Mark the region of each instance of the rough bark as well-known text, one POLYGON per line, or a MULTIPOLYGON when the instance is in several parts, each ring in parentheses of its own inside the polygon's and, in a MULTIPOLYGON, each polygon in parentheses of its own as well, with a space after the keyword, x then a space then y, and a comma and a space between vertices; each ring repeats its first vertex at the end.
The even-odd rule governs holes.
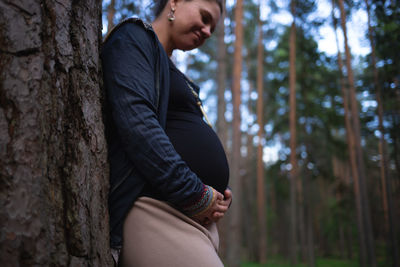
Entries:
POLYGON ((297 224, 296 213, 297 215, 296 206, 297 206, 296 199, 296 184, 298 177, 298 172, 296 150, 296 140, 297 136, 296 131, 296 37, 295 14, 295 1, 293 0, 291 2, 291 12, 293 17, 293 21, 291 27, 290 32, 289 47, 290 53, 289 88, 290 92, 289 97, 289 102, 290 112, 289 117, 290 139, 290 150, 291 148, 290 157, 291 168, 290 173, 290 205, 291 209, 290 216, 291 225, 290 232, 290 255, 291 265, 297 265, 297 224))
MULTIPOLYGON (((235 198, 240 204, 241 200, 241 182, 240 165, 241 157, 240 153, 241 143, 241 135, 240 131, 241 117, 240 113, 241 97, 241 82, 242 64, 243 58, 242 54, 243 40, 243 27, 242 23, 243 15, 243 0, 237 0, 235 10, 235 32, 234 55, 233 78, 232 90, 233 102, 232 146, 231 175, 231 183, 232 189, 235 195, 235 198)), ((240 205, 233 204, 231 208, 230 223, 229 247, 227 255, 227 260, 228 266, 233 267, 240 266, 241 248, 240 205)))
POLYGON ((259 261, 261 264, 265 264, 267 260, 267 233, 266 210, 265 183, 264 171, 263 154, 263 143, 264 135, 263 131, 264 127, 263 118, 264 111, 263 110, 264 101, 263 96, 263 49, 264 51, 263 45, 262 22, 260 16, 261 12, 259 12, 258 21, 258 36, 257 59, 257 91, 258 95, 257 102, 257 123, 259 127, 258 134, 257 157, 257 213, 258 219, 259 239, 259 261))
POLYGON ((341 17, 341 25, 343 30, 346 59, 346 65, 349 90, 349 100, 353 132, 353 136, 356 155, 359 183, 359 191, 361 198, 362 222, 364 225, 366 248, 368 262, 367 262, 368 266, 376 266, 375 250, 372 226, 370 214, 368 197, 366 185, 366 181, 365 168, 361 144, 360 123, 358 108, 354 83, 354 78, 351 63, 351 55, 350 48, 348 44, 346 21, 346 14, 344 8, 343 0, 339 0, 339 5, 341 17))
POLYGON ((97 1, 35 1, 21 0, 15 1, 1 0, 0 5, 0 202, 1 249, 0 260, 3 266, 110 266, 107 205, 108 179, 105 141, 103 131, 101 104, 101 82, 99 52, 101 37, 101 3, 97 1))

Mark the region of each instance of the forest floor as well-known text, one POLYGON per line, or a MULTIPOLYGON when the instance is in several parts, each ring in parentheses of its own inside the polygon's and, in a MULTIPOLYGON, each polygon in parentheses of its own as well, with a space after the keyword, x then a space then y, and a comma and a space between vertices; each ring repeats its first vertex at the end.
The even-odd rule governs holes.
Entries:
MULTIPOLYGON (((317 258, 315 266, 318 267, 358 267, 359 265, 357 260, 346 260, 327 258, 317 258)), ((241 267, 306 267, 309 265, 303 264, 298 264, 294 266, 291 266, 289 262, 283 260, 271 259, 267 264, 247 263, 243 263, 242 262, 241 267)))

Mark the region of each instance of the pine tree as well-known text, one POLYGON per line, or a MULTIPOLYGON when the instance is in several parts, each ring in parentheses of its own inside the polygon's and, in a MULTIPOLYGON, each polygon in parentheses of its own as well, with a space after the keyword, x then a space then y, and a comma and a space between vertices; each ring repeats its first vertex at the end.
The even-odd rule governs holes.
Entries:
MULTIPOLYGON (((233 78, 232 90, 233 102, 232 145, 231 176, 232 191, 235 192, 235 199, 237 199, 238 203, 241 203, 241 177, 240 170, 241 156, 240 152, 241 144, 241 134, 240 130, 241 118, 240 112, 241 98, 241 79, 242 67, 243 27, 242 23, 243 17, 243 0, 237 0, 235 12, 235 34, 234 55, 233 78)), ((240 205, 232 205, 230 219, 230 239, 227 256, 228 265, 233 267, 240 266, 241 246, 240 205)))
POLYGON ((298 176, 298 171, 296 149, 296 140, 297 136, 296 129, 296 33, 295 16, 296 18, 295 9, 296 0, 291 0, 291 12, 293 19, 290 30, 289 51, 290 64, 289 77, 289 85, 290 89, 289 100, 290 112, 289 116, 290 134, 290 161, 291 165, 290 176, 290 199, 291 213, 290 220, 291 224, 290 233, 290 256, 292 265, 297 265, 297 220, 296 197, 297 195, 296 188, 298 176))
MULTIPOLYGON (((353 140, 353 144, 355 147, 355 157, 354 162, 357 162, 358 180, 359 188, 356 189, 360 195, 357 205, 361 205, 360 213, 362 220, 363 227, 360 231, 364 230, 364 235, 365 237, 367 264, 374 267, 376 266, 375 250, 369 206, 366 181, 365 168, 361 144, 360 124, 358 108, 354 83, 354 78, 351 63, 351 55, 348 43, 346 21, 346 14, 344 8, 343 0, 339 0, 339 5, 341 17, 341 25, 343 30, 346 59, 346 65, 349 90, 350 108, 352 126, 353 130, 353 134, 350 135, 353 140)), ((354 180, 356 184, 356 176, 354 180)))
POLYGON ((257 209, 259 236, 259 259, 260 263, 265 264, 267 259, 267 234, 266 211, 265 183, 264 176, 263 149, 263 141, 264 137, 263 130, 264 126, 263 117, 264 112, 263 109, 264 104, 263 72, 263 53, 264 49, 263 44, 263 34, 262 27, 263 23, 261 19, 261 4, 259 5, 258 20, 258 34, 257 57, 257 92, 258 96, 257 101, 257 123, 259 127, 258 132, 257 159, 257 209))

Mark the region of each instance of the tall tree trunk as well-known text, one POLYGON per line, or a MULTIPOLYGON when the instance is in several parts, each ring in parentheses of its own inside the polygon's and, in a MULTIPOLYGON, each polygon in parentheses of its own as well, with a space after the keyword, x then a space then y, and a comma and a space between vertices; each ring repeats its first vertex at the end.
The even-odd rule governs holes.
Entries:
MULTIPOLYGON (((245 237, 246 242, 245 247, 247 251, 246 256, 246 260, 253 262, 257 261, 258 257, 258 245, 259 245, 256 241, 259 237, 257 223, 256 211, 257 201, 253 196, 256 194, 256 164, 254 164, 256 160, 256 153, 255 148, 253 144, 254 135, 249 133, 245 133, 247 150, 246 157, 242 160, 245 164, 245 172, 246 174, 243 183, 243 203, 245 204, 242 210, 247 211, 242 214, 241 218, 243 219, 242 227, 245 237)), ((251 112, 252 110, 252 106, 251 95, 254 90, 253 82, 249 81, 248 99, 247 106, 248 111, 251 112)), ((247 67, 250 63, 247 61, 251 58, 246 58, 247 67)))
MULTIPOLYGON (((333 173, 336 180, 338 180, 338 184, 340 185, 342 184, 346 184, 346 177, 345 170, 343 162, 339 160, 336 156, 333 156, 332 159, 333 173)), ((338 218, 338 232, 339 240, 338 249, 340 253, 341 259, 345 259, 345 236, 343 223, 341 219, 343 218, 338 218)), ((337 189, 336 194, 336 201, 339 203, 342 199, 342 191, 337 189)))
POLYGON ((259 236, 257 232, 256 205, 256 201, 253 196, 255 195, 256 189, 256 178, 254 164, 255 158, 255 153, 254 149, 253 140, 254 136, 248 133, 246 135, 247 143, 247 155, 245 160, 244 158, 244 162, 246 162, 246 174, 243 183, 243 202, 245 205, 243 210, 247 211, 242 214, 243 222, 242 227, 245 234, 246 245, 247 253, 247 260, 253 262, 257 261, 257 253, 258 255, 256 240, 258 240, 259 236))
POLYGON ((115 8, 115 4, 116 0, 110 0, 109 7, 108 5, 107 12, 107 21, 108 25, 107 28, 107 32, 110 32, 111 30, 114 26, 114 19, 116 10, 115 8))
MULTIPOLYGON (((304 238, 304 246, 303 257, 304 257, 303 261, 307 262, 308 266, 313 267, 315 266, 314 240, 313 217, 313 213, 315 209, 313 209, 311 196, 312 194, 312 184, 311 178, 308 172, 303 171, 304 183, 305 194, 303 195, 304 197, 300 200, 304 202, 300 207, 300 211, 302 211, 304 216, 303 218, 304 238)), ((303 130, 306 137, 304 141, 306 145, 306 150, 312 152, 312 146, 309 144, 312 144, 311 136, 306 134, 305 130, 303 130)), ((309 105, 307 99, 304 103, 305 105, 309 105)))
MULTIPOLYGON (((394 135, 393 132, 391 135, 393 139, 392 145, 393 153, 393 158, 395 167, 395 171, 397 179, 393 179, 393 185, 394 191, 399 190, 400 190, 400 178, 397 177, 400 177, 400 150, 399 146, 400 140, 400 134, 396 134, 400 131, 399 130, 395 130, 395 131, 394 135)), ((393 129, 399 129, 400 129, 400 124, 399 119, 396 113, 395 112, 391 112, 389 116, 390 116, 390 118, 393 122, 393 129)), ((395 87, 397 88, 398 87, 397 83, 395 83, 395 87)))
POLYGON ((103 131, 101 104, 99 46, 101 39, 101 2, 92 0, 84 1, 20 1, 1 1, 0 62, 0 201, 2 208, 0 214, 1 235, 0 240, 0 261, 3 266, 112 266, 109 245, 107 203, 108 183, 108 172, 105 141, 103 131))
POLYGON ((351 260, 352 258, 353 260, 353 235, 352 230, 350 226, 347 226, 346 233, 346 244, 347 258, 351 260))
POLYGON ((295 0, 291 0, 291 11, 293 19, 290 31, 289 50, 290 48, 290 60, 289 83, 290 91, 289 100, 290 112, 289 116, 290 138, 290 162, 292 167, 290 171, 290 204, 291 208, 290 217, 291 224, 290 231, 290 255, 291 265, 297 265, 297 235, 296 228, 297 230, 296 215, 296 182, 298 178, 298 170, 296 152, 296 140, 297 136, 296 131, 296 45, 295 6, 295 0))
POLYGON ((367 8, 368 26, 368 33, 371 49, 371 55, 374 80, 375 91, 376 93, 376 98, 378 105, 378 116, 380 136, 380 142, 379 151, 381 163, 381 168, 382 194, 382 202, 384 213, 384 217, 385 221, 384 228, 386 234, 389 228, 389 224, 388 207, 386 186, 387 172, 387 167, 386 154, 384 150, 385 146, 384 132, 383 123, 383 109, 381 95, 381 90, 379 82, 378 72, 376 66, 376 59, 375 46, 373 40, 373 32, 370 19, 370 8, 368 0, 364 0, 367 8))
MULTIPOLYGON (((225 26, 224 22, 225 18, 225 12, 223 12, 219 23, 217 29, 217 37, 218 49, 217 61, 218 65, 217 74, 217 84, 218 88, 217 93, 218 100, 217 105, 217 133, 224 147, 227 153, 227 136, 228 132, 226 118, 225 120, 226 105, 225 96, 227 72, 226 63, 226 46, 224 38, 225 36, 225 26)), ((225 6, 225 1, 223 1, 223 5, 225 6)))
POLYGON ((371 25, 370 8, 369 1, 365 0, 366 8, 367 6, 368 29, 371 51, 372 65, 374 77, 374 83, 376 94, 376 98, 378 105, 378 113, 379 123, 380 139, 379 150, 381 162, 382 197, 383 208, 384 212, 385 224, 384 231, 387 236, 388 245, 391 249, 391 253, 394 267, 397 267, 399 263, 399 259, 397 241, 397 234, 395 230, 395 225, 393 211, 393 206, 391 184, 388 173, 387 153, 386 148, 387 147, 384 135, 383 118, 383 106, 381 94, 382 91, 380 86, 378 72, 376 65, 376 53, 373 38, 373 30, 371 25))
POLYGON ((368 261, 368 265, 375 267, 376 265, 374 242, 372 226, 369 208, 366 180, 365 169, 361 143, 360 125, 357 100, 354 83, 354 78, 351 63, 351 56, 350 49, 348 45, 346 21, 346 16, 344 8, 343 0, 339 0, 339 4, 341 17, 341 24, 343 32, 346 57, 347 76, 349 85, 350 107, 352 118, 351 116, 352 121, 354 142, 355 148, 359 179, 359 189, 361 197, 362 222, 364 225, 366 248, 368 261))
MULTIPOLYGON (((241 122, 240 110, 241 100, 241 85, 240 87, 241 79, 242 67, 243 27, 242 23, 243 17, 243 4, 242 0, 237 0, 235 14, 235 34, 234 55, 233 78, 232 90, 233 102, 233 127, 231 171, 231 181, 232 189, 238 202, 241 203, 241 185, 240 164, 241 154, 240 156, 241 140, 240 126, 241 122)), ((230 267, 240 266, 241 250, 240 204, 233 204, 231 208, 230 224, 229 247, 227 255, 227 260, 230 267)))
MULTIPOLYGON (((343 182, 342 167, 342 165, 338 158, 334 155, 332 157, 332 162, 333 174, 335 179, 339 185, 343 182)), ((344 249, 345 247, 343 226, 341 220, 341 218, 338 218, 337 225, 338 223, 338 232, 339 240, 338 249, 340 253, 341 258, 344 259, 344 249)), ((341 192, 337 189, 335 194, 336 198, 336 202, 337 200, 338 204, 341 200, 341 192)))
POLYGON ((257 157, 257 212, 258 220, 259 238, 258 236, 259 244, 259 263, 265 264, 267 260, 267 233, 266 210, 265 184, 264 175, 263 150, 263 141, 264 137, 263 130, 264 126, 263 119, 263 94, 263 50, 264 50, 263 46, 262 21, 260 16, 261 14, 261 6, 259 6, 258 19, 258 36, 257 59, 257 92, 258 96, 257 101, 257 123, 259 127, 258 134, 257 157))
POLYGON ((359 176, 356 159, 356 151, 354 142, 354 135, 351 120, 351 115, 349 105, 349 100, 348 91, 347 87, 345 83, 345 78, 343 72, 343 63, 340 50, 339 45, 337 34, 337 22, 335 16, 334 17, 335 2, 336 1, 332 0, 332 17, 334 28, 337 48, 338 50, 338 60, 340 75, 340 84, 342 92, 343 98, 343 104, 345 112, 345 118, 346 132, 348 147, 351 170, 353 181, 354 192, 357 217, 357 225, 359 244, 359 258, 361 266, 366 266, 367 262, 367 251, 366 247, 365 234, 362 211, 362 204, 359 185, 359 176))
MULTIPOLYGON (((306 203, 305 208, 305 213, 304 211, 305 216, 305 219, 307 227, 306 234, 307 232, 307 258, 308 266, 311 267, 315 267, 315 263, 314 244, 314 240, 312 220, 311 203, 310 199, 308 197, 306 203)), ((306 179, 306 184, 309 189, 309 184, 310 183, 309 179, 306 179)))
MULTIPOLYGON (((225 17, 225 12, 223 12, 219 23, 217 27, 217 33, 216 31, 218 48, 217 59, 218 68, 217 69, 217 112, 217 117, 216 130, 219 137, 227 155, 230 159, 227 144, 228 136, 227 138, 228 130, 227 123, 225 119, 226 103, 224 94, 226 89, 226 47, 224 39, 225 33, 225 27, 224 23, 225 17)), ((228 224, 229 222, 228 217, 218 222, 218 226, 220 238, 220 253, 222 259, 226 258, 226 253, 228 237, 228 224)), ((225 1, 222 2, 225 8, 225 1)))
POLYGON ((343 224, 340 221, 339 224, 339 248, 341 259, 345 259, 346 258, 345 253, 345 237, 343 224))
POLYGON ((298 215, 298 228, 300 240, 301 252, 301 258, 303 262, 306 262, 308 256, 307 255, 307 236, 305 224, 305 215, 304 204, 303 185, 302 178, 298 176, 297 178, 296 185, 297 193, 298 215))

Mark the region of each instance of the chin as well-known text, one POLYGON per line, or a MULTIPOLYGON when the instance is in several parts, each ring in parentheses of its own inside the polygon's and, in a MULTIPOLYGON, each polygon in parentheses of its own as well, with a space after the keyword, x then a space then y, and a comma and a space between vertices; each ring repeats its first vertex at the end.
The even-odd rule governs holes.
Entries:
POLYGON ((188 39, 188 42, 182 43, 181 48, 182 46, 181 50, 188 51, 195 49, 201 46, 204 42, 202 42, 196 38, 197 39, 192 39, 189 41, 188 39))
POLYGON ((189 51, 197 48, 201 45, 185 45, 187 46, 183 46, 180 48, 178 49, 185 51, 189 51))

